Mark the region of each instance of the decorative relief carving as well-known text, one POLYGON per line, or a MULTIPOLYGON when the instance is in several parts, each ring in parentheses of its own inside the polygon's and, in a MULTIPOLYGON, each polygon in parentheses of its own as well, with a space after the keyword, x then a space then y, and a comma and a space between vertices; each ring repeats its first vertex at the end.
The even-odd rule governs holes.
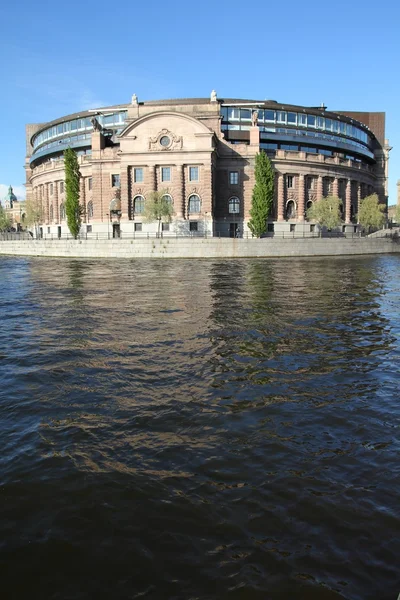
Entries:
POLYGON ((177 136, 173 133, 167 129, 163 129, 154 137, 150 137, 148 145, 149 150, 156 150, 160 151, 173 150, 178 150, 182 149, 183 140, 182 136, 177 136))

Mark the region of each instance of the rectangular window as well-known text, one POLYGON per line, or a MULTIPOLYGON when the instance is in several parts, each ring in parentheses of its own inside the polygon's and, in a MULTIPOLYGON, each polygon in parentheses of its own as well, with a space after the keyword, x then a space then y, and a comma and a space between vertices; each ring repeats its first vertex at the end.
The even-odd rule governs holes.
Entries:
POLYGON ((278 111, 277 112, 277 122, 284 123, 286 123, 286 112, 278 111))
POLYGON ((313 115, 307 115, 307 126, 315 127, 316 121, 316 117, 313 115))
POLYGON ((238 185, 239 181, 239 173, 236 171, 233 171, 229 172, 229 181, 230 185, 238 185))
POLYGON ((87 225, 86 228, 86 233, 91 233, 92 231, 92 225, 87 225))
POLYGON ((135 232, 141 232, 142 230, 142 223, 137 222, 134 224, 134 228, 135 232))
POLYGON ((308 190, 310 190, 314 189, 314 178, 310 177, 309 176, 306 180, 306 185, 308 190))
POLYGON ((290 124, 296 124, 297 122, 297 115, 296 113, 288 112, 287 115, 287 123, 290 124))
POLYGON ((241 109, 240 112, 240 116, 241 120, 246 120, 251 121, 251 119, 252 111, 248 109, 241 109))
POLYGON ((302 126, 306 126, 307 124, 307 115, 305 114, 299 113, 298 116, 298 125, 302 126))
POLYGON ((272 232, 274 232, 274 223, 268 223, 267 226, 267 231, 271 233, 272 232))
POLYGON ((195 167, 189 167, 189 180, 192 181, 198 181, 199 179, 199 170, 197 166, 193 166, 195 167))
POLYGON ((264 113, 264 117, 265 121, 275 122, 275 111, 267 110, 265 110, 264 113))
POLYGON ((310 227, 310 232, 315 232, 315 224, 311 224, 310 227))
POLYGON ((325 121, 323 117, 317 117, 317 127, 323 129, 324 129, 325 125, 325 121))
POLYGON ((197 232, 198 230, 198 222, 194 221, 190 221, 189 227, 191 232, 197 232))
POLYGON ((53 195, 53 183, 50 183, 50 195, 53 195))
POLYGON ((62 180, 60 183, 60 193, 63 194, 64 192, 64 183, 62 180))
POLYGON ((92 190, 92 177, 89 177, 88 180, 88 190, 92 190))
POLYGON ((291 188, 295 187, 293 185, 293 176, 289 175, 287 175, 287 188, 291 188))
POLYGON ((170 167, 161 167, 161 181, 163 182, 167 182, 171 181, 171 171, 170 167))
POLYGON ((331 131, 332 129, 332 120, 330 119, 325 119, 325 128, 327 131, 331 131))
POLYGON ((47 233, 50 234, 50 227, 47 227, 47 233))
POLYGON ((137 183, 143 183, 144 179, 144 177, 143 168, 135 168, 134 171, 134 182, 137 183))
POLYGON ((120 187, 120 175, 118 174, 114 174, 112 175, 111 176, 111 183, 112 187, 120 187))
POLYGON ((162 231, 168 231, 166 232, 170 231, 170 224, 168 223, 162 223, 162 231))
POLYGON ((290 224, 290 232, 295 232, 296 225, 294 224, 290 224))

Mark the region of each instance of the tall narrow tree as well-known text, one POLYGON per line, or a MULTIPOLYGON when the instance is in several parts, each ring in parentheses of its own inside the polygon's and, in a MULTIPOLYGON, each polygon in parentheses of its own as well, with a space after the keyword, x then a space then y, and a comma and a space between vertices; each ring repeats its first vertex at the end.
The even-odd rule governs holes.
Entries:
POLYGON ((359 221, 362 227, 368 232, 372 229, 379 229, 385 223, 385 215, 386 207, 384 203, 380 204, 378 194, 373 194, 361 200, 358 216, 359 221))
POLYGON ((65 184, 65 195, 66 193, 65 208, 68 228, 73 236, 77 238, 80 229, 81 223, 82 208, 79 202, 80 196, 80 181, 81 175, 76 152, 70 148, 67 148, 64 152, 65 184))
POLYGON ((259 237, 266 232, 267 226, 267 219, 270 213, 273 204, 274 190, 274 181, 275 179, 274 170, 270 161, 265 152, 261 152, 255 156, 255 185, 253 189, 252 200, 252 207, 250 211, 251 220, 247 224, 254 237, 259 237))

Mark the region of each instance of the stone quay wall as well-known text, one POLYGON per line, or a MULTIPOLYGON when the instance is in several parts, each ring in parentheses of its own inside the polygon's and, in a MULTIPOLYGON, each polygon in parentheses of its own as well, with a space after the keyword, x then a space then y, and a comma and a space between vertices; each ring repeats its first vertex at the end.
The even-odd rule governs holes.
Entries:
POLYGON ((93 258, 223 258, 248 258, 291 257, 357 255, 400 253, 400 244, 398 240, 389 238, 335 238, 331 239, 321 238, 276 239, 272 238, 257 239, 212 238, 144 238, 146 239, 76 240, 43 240, 43 239, 0 241, 0 255, 12 255, 48 257, 93 258))

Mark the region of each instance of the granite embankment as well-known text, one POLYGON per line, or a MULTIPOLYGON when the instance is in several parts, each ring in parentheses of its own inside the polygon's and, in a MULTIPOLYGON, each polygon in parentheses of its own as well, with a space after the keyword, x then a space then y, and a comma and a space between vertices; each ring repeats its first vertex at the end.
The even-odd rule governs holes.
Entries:
POLYGON ((310 238, 278 239, 274 238, 258 239, 200 238, 174 238, 122 239, 100 240, 91 239, 75 240, 69 239, 42 240, 0 240, 0 254, 7 255, 90 258, 231 258, 264 257, 318 256, 358 255, 400 253, 400 244, 398 239, 389 237, 369 238, 310 238))

